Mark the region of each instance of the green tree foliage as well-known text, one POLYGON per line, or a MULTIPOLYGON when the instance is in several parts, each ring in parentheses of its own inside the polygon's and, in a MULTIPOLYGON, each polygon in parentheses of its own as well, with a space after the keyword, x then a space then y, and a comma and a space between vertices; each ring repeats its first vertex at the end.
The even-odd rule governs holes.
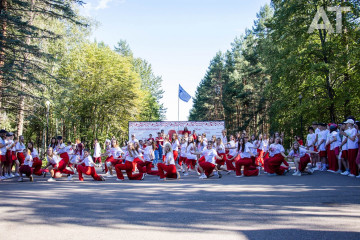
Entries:
MULTIPOLYGON (((246 30, 244 35, 234 40, 231 50, 227 51, 223 60, 222 79, 218 81, 222 83, 222 103, 227 127, 232 132, 245 129, 255 134, 262 132, 285 131, 288 135, 288 139, 295 134, 305 135, 305 127, 301 130, 299 121, 303 120, 303 126, 309 125, 312 121, 339 122, 349 115, 360 117, 358 101, 359 83, 359 15, 360 3, 356 1, 339 1, 321 0, 303 1, 291 0, 287 1, 273 0, 271 6, 266 5, 261 9, 251 30, 246 30), (312 33, 307 32, 319 7, 326 9, 329 6, 346 6, 351 8, 351 12, 343 13, 343 32, 339 34, 332 34, 325 30, 317 30, 312 33)), ((217 95, 208 90, 211 86, 211 82, 205 81, 208 73, 198 87, 193 108, 190 115, 192 120, 203 119, 211 120, 216 118, 205 114, 213 109, 214 105, 210 100, 217 95)), ((327 12, 327 14, 335 30, 336 12, 327 12)), ((209 69, 213 67, 211 62, 209 69)))

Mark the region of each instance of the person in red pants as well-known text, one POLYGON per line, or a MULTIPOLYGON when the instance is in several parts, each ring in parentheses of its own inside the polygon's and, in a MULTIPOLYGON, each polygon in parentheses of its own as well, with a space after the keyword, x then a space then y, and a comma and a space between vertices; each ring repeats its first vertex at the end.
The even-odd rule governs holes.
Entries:
POLYGON ((23 136, 19 136, 18 142, 16 143, 15 147, 17 155, 17 158, 19 162, 19 166, 21 166, 23 163, 25 159, 23 152, 24 148, 25 150, 26 148, 24 141, 24 137, 23 136))
POLYGON ((33 159, 28 149, 24 149, 23 152, 24 158, 25 156, 24 163, 20 168, 19 170, 20 174, 20 178, 18 180, 19 182, 23 182, 23 179, 22 174, 24 174, 29 178, 32 183, 33 179, 33 175, 32 177, 33 171, 32 167, 33 163, 33 159))
POLYGON ((173 151, 174 159, 176 162, 178 158, 178 153, 180 145, 178 138, 178 136, 175 132, 172 136, 172 138, 171 142, 173 151))
POLYGON ((119 164, 115 165, 115 169, 117 174, 117 181, 124 181, 124 177, 122 171, 123 170, 125 170, 127 174, 128 179, 131 180, 143 180, 145 175, 144 173, 133 174, 133 169, 136 163, 134 163, 135 153, 134 145, 130 142, 129 142, 127 146, 127 148, 125 152, 125 163, 123 164, 119 164))
MULTIPOLYGON (((74 172, 67 170, 66 167, 67 166, 66 162, 57 155, 56 155, 54 151, 50 146, 47 151, 47 159, 48 163, 44 170, 48 168, 51 174, 51 178, 47 180, 50 182, 55 181, 55 178, 61 178, 63 173, 66 174, 70 175, 69 177, 68 175, 68 180, 72 180, 72 176, 74 173, 74 172)), ((46 172, 44 171, 44 177, 46 176, 46 172)))
POLYGON ((305 149, 307 148, 300 147, 300 145, 298 141, 294 141, 292 149, 289 153, 287 157, 289 159, 293 159, 297 170, 293 175, 294 176, 301 176, 303 172, 307 172, 308 174, 312 174, 314 171, 311 167, 307 167, 308 163, 310 163, 310 155, 308 154, 317 154, 319 153, 314 151, 308 150, 305 149))
POLYGON ((63 144, 63 140, 62 136, 57 136, 58 144, 56 147, 56 151, 55 152, 60 155, 59 156, 61 159, 56 168, 55 169, 56 172, 65 173, 63 174, 68 174, 68 180, 72 180, 72 176, 74 175, 74 172, 67 169, 66 168, 68 165, 70 161, 70 159, 67 151, 68 149, 64 143, 63 144))
POLYGON ((93 161, 91 156, 90 155, 90 151, 87 149, 85 149, 84 152, 84 159, 78 163, 77 169, 79 177, 79 181, 84 181, 83 174, 88 175, 89 175, 96 181, 105 181, 105 179, 101 176, 97 175, 95 168, 95 164, 93 161))
POLYGON ((228 156, 226 160, 227 172, 228 170, 227 174, 229 174, 236 171, 236 169, 233 163, 233 162, 238 160, 238 156, 237 151, 238 147, 238 143, 235 139, 233 135, 230 136, 230 141, 227 145, 226 149, 230 150, 228 156))
POLYGON ((265 168, 268 173, 269 176, 282 175, 286 174, 289 165, 288 164, 285 159, 286 155, 284 154, 285 150, 283 146, 280 143, 281 140, 279 136, 275 138, 275 143, 274 143, 269 146, 269 157, 265 162, 265 168), (287 169, 285 166, 285 168, 281 166, 283 164, 287 166, 287 169))
POLYGON ((41 176, 43 174, 42 167, 42 162, 39 158, 38 152, 34 147, 33 141, 28 143, 28 148, 32 157, 33 161, 32 167, 33 169, 33 174, 38 175, 36 176, 41 176))
POLYGON ((173 155, 173 151, 170 143, 165 143, 164 147, 165 159, 165 163, 158 163, 159 180, 172 179, 178 179, 180 178, 180 174, 177 171, 175 164, 174 156, 173 155))
POLYGON ((207 142, 207 147, 201 152, 195 152, 192 154, 203 155, 204 159, 206 160, 201 162, 200 161, 198 170, 200 171, 201 175, 198 179, 206 179, 212 176, 217 176, 215 177, 221 178, 221 174, 219 173, 217 168, 215 164, 216 164, 216 160, 222 160, 222 157, 219 156, 216 151, 213 147, 213 140, 212 142, 211 140, 207 142))
POLYGON ((258 176, 260 172, 259 170, 260 169, 255 167, 255 164, 253 160, 253 157, 255 157, 254 152, 256 148, 253 144, 248 141, 249 140, 247 136, 243 137, 245 138, 240 139, 238 146, 239 161, 238 159, 235 164, 236 172, 236 177, 253 176, 258 176), (244 166, 243 174, 241 171, 242 166, 243 168, 244 166))
POLYGON ((186 160, 185 164, 186 164, 184 176, 190 175, 188 173, 190 169, 194 169, 196 165, 197 160, 197 156, 191 153, 192 152, 196 152, 196 148, 193 137, 190 135, 188 139, 188 144, 186 150, 187 154, 186 155, 186 160))
POLYGON ((186 138, 181 138, 180 155, 178 163, 179 167, 179 169, 183 172, 181 173, 185 173, 185 171, 183 165, 184 165, 186 169, 185 163, 187 158, 187 150, 186 152, 187 147, 187 143, 185 139, 186 138))
POLYGON ((348 156, 347 154, 349 167, 350 172, 349 177, 353 177, 358 176, 358 167, 356 163, 356 160, 358 148, 357 135, 357 131, 355 127, 354 126, 354 120, 349 118, 345 123, 346 125, 346 130, 344 131, 339 131, 341 132, 339 133, 347 138, 348 156))
POLYGON ((116 139, 112 139, 111 142, 110 148, 107 151, 108 157, 105 162, 105 169, 106 177, 113 177, 113 169, 117 164, 121 164, 122 162, 122 157, 124 154, 124 153, 120 147, 119 148, 118 142, 116 139))
POLYGON ((227 158, 225 146, 223 143, 221 138, 217 138, 216 141, 216 149, 217 153, 220 157, 222 159, 216 159, 216 161, 217 169, 220 170, 221 166, 224 166, 227 158))
POLYGON ((152 163, 155 158, 154 152, 156 148, 156 143, 148 140, 147 143, 147 145, 144 151, 144 161, 138 162, 138 164, 137 166, 139 170, 139 172, 144 173, 151 175, 158 175, 158 171, 153 171, 152 168, 152 163))

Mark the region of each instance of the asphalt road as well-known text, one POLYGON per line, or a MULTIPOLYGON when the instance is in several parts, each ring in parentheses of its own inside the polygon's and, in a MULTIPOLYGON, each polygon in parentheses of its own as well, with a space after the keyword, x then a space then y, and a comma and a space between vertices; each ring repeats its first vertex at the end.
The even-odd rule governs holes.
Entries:
POLYGON ((35 178, 35 182, 18 183, 14 180, 7 180, 0 183, 0 240, 34 239, 41 240, 74 239, 78 240, 107 239, 155 240, 162 239, 176 240, 249 239, 360 239, 360 179, 351 178, 325 172, 317 172, 313 175, 299 177, 285 176, 270 177, 263 175, 258 177, 236 178, 232 175, 227 175, 220 179, 199 180, 195 174, 176 180, 160 182, 153 176, 147 176, 144 181, 130 181, 118 182, 113 178, 103 182, 95 182, 87 177, 83 183, 76 180, 69 182, 64 179, 50 184, 44 178, 35 178))

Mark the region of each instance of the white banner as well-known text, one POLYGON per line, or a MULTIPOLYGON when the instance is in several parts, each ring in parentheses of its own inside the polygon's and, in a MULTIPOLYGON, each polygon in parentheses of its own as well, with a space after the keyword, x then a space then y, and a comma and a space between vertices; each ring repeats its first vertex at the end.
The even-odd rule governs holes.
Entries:
POLYGON ((214 135, 219 138, 223 129, 225 129, 225 121, 163 121, 161 122, 129 122, 129 139, 131 139, 131 134, 135 134, 136 138, 139 140, 144 140, 149 138, 149 134, 152 134, 153 138, 157 137, 157 133, 164 129, 165 136, 167 133, 171 137, 173 133, 177 133, 180 136, 182 136, 186 127, 191 134, 195 130, 198 135, 204 133, 206 134, 208 140, 210 140, 212 135, 214 135))

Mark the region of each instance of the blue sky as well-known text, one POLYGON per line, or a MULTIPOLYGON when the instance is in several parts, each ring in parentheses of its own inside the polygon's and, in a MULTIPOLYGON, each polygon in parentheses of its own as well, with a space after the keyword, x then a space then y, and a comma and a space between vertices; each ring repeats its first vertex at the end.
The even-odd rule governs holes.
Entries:
MULTIPOLYGON (((191 96, 195 95, 196 88, 205 74, 211 60, 218 51, 226 51, 235 37, 244 33, 246 28, 251 28, 261 7, 270 2, 270 0, 84 0, 87 4, 81 10, 81 14, 92 17, 100 24, 94 31, 92 38, 104 42, 112 47, 121 39, 127 40, 136 57, 140 57, 150 62, 156 75, 162 76, 164 93, 163 103, 167 109, 166 120, 173 121, 177 120, 178 108, 177 110, 178 100, 177 96, 179 83, 191 96)), ((192 104, 192 100, 187 103, 180 102, 180 120, 187 120, 192 104)))

